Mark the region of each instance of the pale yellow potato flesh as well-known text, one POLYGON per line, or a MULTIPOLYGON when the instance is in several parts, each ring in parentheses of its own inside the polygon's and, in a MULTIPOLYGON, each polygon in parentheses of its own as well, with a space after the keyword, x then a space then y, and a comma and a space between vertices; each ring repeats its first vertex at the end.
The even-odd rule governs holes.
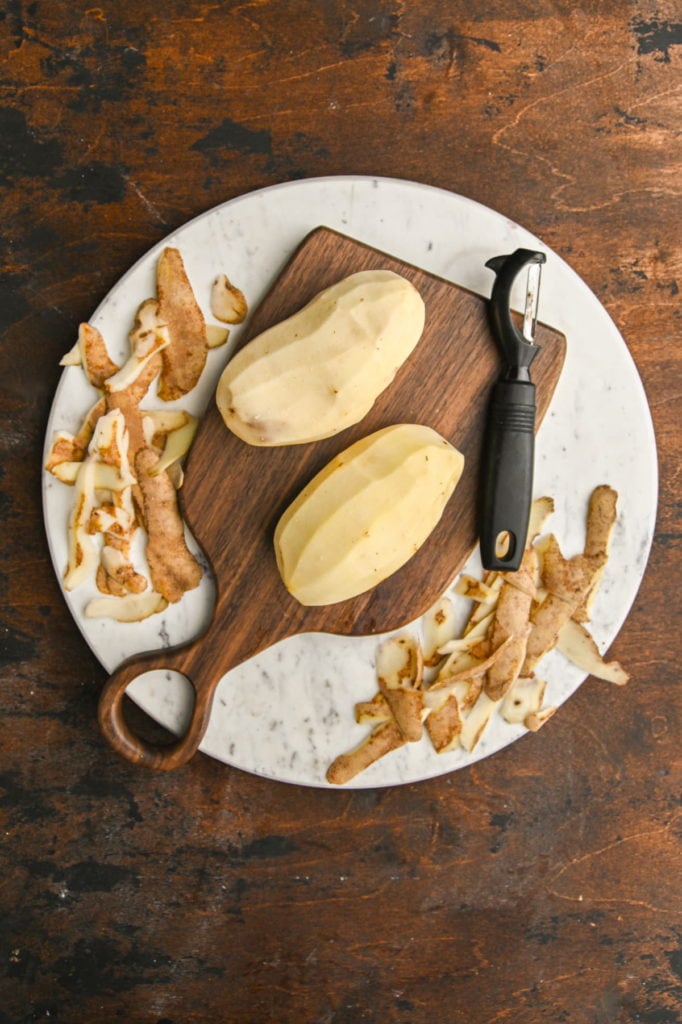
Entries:
POLYGON ((241 439, 254 446, 274 446, 305 443, 328 437, 360 421, 393 379, 420 339, 425 321, 425 306, 418 291, 406 278, 387 270, 357 272, 323 291, 297 313, 257 336, 235 355, 224 370, 217 387, 216 400, 225 424, 241 439))
POLYGON ((327 605, 346 600, 373 588, 404 565, 423 544, 437 524, 463 470, 464 458, 450 443, 430 427, 416 424, 396 424, 365 437, 333 459, 304 489, 279 520, 274 539, 277 564, 285 586, 300 603, 307 606, 327 605))

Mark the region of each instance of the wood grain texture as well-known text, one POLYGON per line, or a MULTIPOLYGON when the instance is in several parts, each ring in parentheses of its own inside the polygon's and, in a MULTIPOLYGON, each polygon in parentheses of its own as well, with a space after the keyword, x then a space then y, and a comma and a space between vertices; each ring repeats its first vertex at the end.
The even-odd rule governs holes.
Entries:
MULTIPOLYGON (((396 376, 360 422, 333 437, 311 444, 262 449, 247 445, 226 429, 215 403, 206 412, 187 464, 181 500, 190 528, 215 567, 219 590, 216 618, 223 618, 218 633, 232 628, 249 636, 239 660, 252 655, 266 643, 298 632, 315 631, 362 635, 398 628, 426 611, 450 584, 477 542, 476 508, 486 414, 493 385, 505 367, 487 322, 486 303, 478 296, 411 265, 322 227, 307 237, 256 312, 243 339, 243 343, 297 311, 323 289, 360 270, 386 269, 403 275, 417 288, 426 306, 426 322, 421 339, 396 376), (401 422, 427 424, 447 438, 465 457, 465 468, 453 497, 433 533, 409 562, 377 587, 355 599, 319 608, 304 608, 284 588, 273 558, 272 537, 279 518, 307 483, 339 453, 376 430, 401 422), (234 608, 246 616, 246 605, 252 605, 252 616, 246 627, 234 621, 234 608), (214 500, 218 490, 226 492, 225 503, 214 500)), ((550 402, 565 358, 566 339, 540 323, 535 338, 540 350, 533 365, 539 427, 550 402)))
POLYGON ((50 3, 7 2, 0 13, 1 342, 2 696, 0 747, 0 1021, 262 1024, 266 1022, 516 1024, 674 1024, 681 1018, 679 791, 680 535, 680 19, 672 0, 542 0, 367 2, 136 3, 101 6, 58 0, 50 3), (151 245, 198 212, 245 191, 288 178, 353 172, 413 178, 469 195, 522 223, 571 263, 604 303, 629 345, 650 399, 662 470, 658 526, 646 578, 612 652, 634 676, 625 691, 589 681, 541 731, 464 773, 390 791, 324 792, 271 784, 200 758, 178 774, 146 774, 114 758, 92 724, 104 672, 86 648, 62 601, 43 537, 38 480, 44 431, 62 353, 112 284, 151 245))

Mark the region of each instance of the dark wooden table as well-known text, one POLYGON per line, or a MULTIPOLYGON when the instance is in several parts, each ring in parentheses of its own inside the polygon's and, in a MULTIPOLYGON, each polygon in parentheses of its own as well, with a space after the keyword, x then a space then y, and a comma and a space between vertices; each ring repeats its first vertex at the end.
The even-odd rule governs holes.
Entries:
POLYGON ((375 0, 90 3, 9 0, 0 7, 1 367, 2 722, 0 740, 0 1022, 225 1022, 526 1024, 567 1022, 672 1024, 682 1019, 679 809, 680 517, 680 41, 673 0, 537 0, 379 2, 375 0), (105 675, 70 618, 48 557, 40 504, 41 450, 60 357, 73 343, 76 328, 135 259, 188 218, 242 192, 287 179, 360 172, 419 180, 467 195, 524 224, 570 262, 603 302, 626 339, 646 386, 656 428, 662 483, 657 533, 643 586, 612 652, 633 672, 626 690, 590 680, 541 733, 470 769, 435 781, 385 791, 329 792, 272 784, 201 757, 177 773, 152 774, 117 759, 97 733, 94 710, 105 675))

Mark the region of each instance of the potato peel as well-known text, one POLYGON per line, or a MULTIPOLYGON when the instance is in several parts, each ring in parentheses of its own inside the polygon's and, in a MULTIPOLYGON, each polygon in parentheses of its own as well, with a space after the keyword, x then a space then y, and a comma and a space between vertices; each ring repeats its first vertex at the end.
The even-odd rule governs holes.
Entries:
POLYGON ((104 386, 105 381, 118 372, 119 367, 110 358, 102 335, 96 328, 87 323, 82 323, 79 328, 78 344, 86 377, 93 386, 100 389, 104 386))
MULTIPOLYGON (((95 461, 93 487, 98 490, 119 491, 135 482, 133 477, 123 477, 119 472, 116 467, 95 461)), ((71 485, 75 484, 82 462, 60 462, 52 470, 52 475, 62 482, 71 485)))
POLYGON ((542 579, 548 595, 533 612, 531 618, 532 628, 527 641, 525 658, 521 671, 521 675, 530 675, 543 657, 556 646, 560 630, 580 606, 589 590, 597 563, 596 557, 579 554, 570 559, 564 559, 555 536, 550 535, 543 547, 542 562, 542 579))
POLYGON ((186 591, 193 589, 199 584, 203 572, 186 545, 184 525, 179 512, 175 488, 166 471, 155 475, 151 473, 158 462, 158 456, 150 449, 144 449, 138 453, 135 464, 136 474, 143 496, 144 517, 148 535, 147 542, 147 556, 153 588, 171 603, 178 601, 186 591))
POLYGON ((454 588, 455 593, 477 602, 486 603, 491 603, 494 601, 496 592, 493 588, 467 574, 462 574, 454 588))
POLYGON ((236 324, 242 323, 248 313, 248 306, 243 293, 231 283, 226 274, 220 274, 214 280, 211 291, 211 311, 214 316, 223 323, 236 324))
POLYGON ((399 729, 408 742, 413 742, 421 738, 422 728, 423 695, 421 691, 423 668, 422 650, 416 639, 406 633, 389 639, 378 648, 376 663, 377 677, 380 689, 399 729))
POLYGON ((518 678, 505 696, 501 706, 502 717, 510 724, 516 724, 523 723, 527 716, 540 710, 547 685, 545 681, 536 677, 531 677, 530 679, 518 678))
POLYGON ((563 624, 558 636, 557 649, 562 653, 573 663, 593 677, 619 685, 625 685, 631 678, 618 661, 606 662, 600 653, 593 637, 582 624, 572 619, 563 624))
POLYGON ((85 456, 97 422, 106 410, 106 402, 105 398, 100 398, 88 411, 77 433, 73 435, 65 431, 57 432, 52 442, 44 468, 50 472, 54 472, 55 467, 64 462, 82 461, 85 456))
POLYGON ((537 553, 531 545, 524 553, 518 572, 503 574, 503 581, 496 606, 491 632, 491 641, 494 651, 506 640, 507 646, 487 672, 485 691, 491 699, 498 700, 504 696, 518 677, 526 656, 527 643, 531 629, 529 618, 535 590, 535 579, 537 572, 537 553))
POLYGON ((492 653, 481 659, 466 654, 467 664, 456 664, 450 669, 443 669, 428 689, 432 691, 443 688, 461 680, 484 676, 504 654, 513 638, 509 637, 502 641, 492 653))
POLYGON ((117 410, 99 418, 90 445, 87 458, 80 464, 74 483, 75 494, 68 532, 68 562, 64 580, 65 589, 70 590, 78 586, 94 574, 99 558, 98 546, 91 532, 91 519, 97 504, 97 475, 107 471, 114 475, 112 482, 120 481, 120 485, 112 489, 120 490, 129 485, 131 480, 127 460, 127 450, 128 438, 124 420, 117 410))
POLYGON ((439 664, 442 659, 441 648, 455 636, 455 612, 453 602, 444 595, 425 615, 423 619, 423 636, 424 666, 433 667, 439 664))
POLYGON ((206 327, 206 341, 207 345, 210 350, 220 347, 226 343, 229 337, 230 333, 228 329, 218 325, 208 324, 206 327))
MULTIPOLYGON (((435 680, 420 692, 425 730, 436 753, 442 754, 460 747, 472 754, 497 712, 508 725, 523 725, 529 732, 537 732, 557 710, 555 706, 543 706, 547 683, 527 669, 555 647, 589 675, 623 685, 630 677, 618 662, 605 662, 593 638, 579 619, 601 580, 615 521, 617 493, 607 486, 596 488, 590 498, 584 551, 571 559, 564 559, 555 536, 539 537, 547 518, 555 509, 551 498, 541 498, 533 504, 527 547, 519 573, 486 573, 481 583, 466 577, 453 590, 474 600, 474 606, 461 635, 446 640, 429 655, 439 667, 435 680), (527 650, 532 637, 535 646, 527 650)), ((385 689, 371 700, 356 705, 356 721, 375 725, 373 732, 356 751, 337 760, 327 777, 330 782, 340 785, 390 750, 403 738, 385 689)), ((442 604, 438 601, 423 619, 424 647, 438 633, 432 618, 442 604)))
POLYGON ((181 398, 195 387, 203 371, 207 352, 206 331, 204 318, 193 291, 179 250, 168 247, 163 250, 157 265, 158 316, 161 322, 166 325, 169 336, 169 344, 161 351, 162 369, 158 390, 159 399, 169 401, 181 398))
POLYGON ((464 720, 459 735, 460 744, 468 753, 472 752, 482 737, 501 701, 492 699, 483 691, 469 714, 464 720))
POLYGON ((75 491, 69 523, 65 589, 72 589, 93 578, 103 596, 89 603, 86 615, 135 622, 161 610, 200 582, 201 568, 187 547, 175 492, 184 481, 180 461, 190 448, 197 426, 196 418, 181 410, 141 410, 140 404, 159 375, 158 397, 165 401, 185 395, 197 382, 206 360, 207 349, 226 343, 230 331, 219 325, 206 326, 178 250, 166 248, 157 263, 157 298, 148 298, 138 307, 128 339, 130 353, 121 368, 110 358, 104 338, 92 324, 81 323, 75 345, 60 359, 61 366, 80 366, 89 383, 102 393, 74 435, 62 430, 55 435, 46 457, 45 469, 75 491), (132 544, 139 524, 147 531, 147 557, 152 584, 132 565, 132 544))
POLYGON ((394 721, 390 720, 377 726, 366 739, 361 742, 353 751, 339 756, 329 767, 326 774, 327 781, 335 785, 342 785, 348 782, 375 762, 389 753, 405 745, 406 741, 402 733, 394 721))
POLYGON ((90 517, 95 506, 95 458, 91 456, 81 462, 75 484, 75 494, 68 529, 68 562, 63 582, 66 590, 72 590, 93 576, 98 562, 98 550, 94 539, 89 530, 90 517))
POLYGON ((358 724, 365 724, 370 723, 375 724, 379 722, 390 720, 391 716, 391 711, 387 701, 383 693, 379 692, 370 700, 359 702, 355 705, 355 719, 358 724))
POLYGON ((82 366, 82 356, 80 346, 80 341, 78 338, 73 346, 59 361, 59 366, 82 366))
POLYGON ((104 618, 113 619, 119 622, 128 623, 138 622, 162 611, 167 607, 168 603, 161 595, 152 591, 141 594, 128 594, 124 596, 110 596, 94 598, 88 602, 85 608, 85 615, 89 618, 104 618))
POLYGON ((156 475, 166 470, 173 464, 185 456, 190 448, 198 426, 198 419, 186 414, 186 422, 181 426, 167 434, 163 451, 158 462, 152 471, 152 475, 156 475))
POLYGON ((573 618, 580 622, 589 621, 595 597, 600 585, 608 559, 608 555, 613 532, 617 518, 617 494, 614 489, 604 484, 594 489, 589 502, 584 555, 594 560, 594 567, 581 603, 574 613, 573 618))
POLYGON ((170 344, 169 328, 159 320, 157 300, 147 300, 142 303, 137 312, 134 327, 130 335, 131 354, 125 364, 115 373, 106 379, 104 385, 108 393, 122 391, 130 387, 139 377, 142 372, 155 356, 170 344))
POLYGON ((426 720, 426 728, 435 751, 440 754, 447 752, 457 745, 463 725, 463 721, 458 700, 454 694, 449 694, 440 705, 432 710, 426 720))
POLYGON ((542 532, 548 518, 553 514, 555 507, 554 500, 550 497, 542 497, 532 502, 529 523, 526 547, 530 546, 542 532))
POLYGON ((527 729, 532 732, 537 732, 557 711, 556 707, 550 706, 539 711, 530 713, 524 720, 524 724, 527 729))

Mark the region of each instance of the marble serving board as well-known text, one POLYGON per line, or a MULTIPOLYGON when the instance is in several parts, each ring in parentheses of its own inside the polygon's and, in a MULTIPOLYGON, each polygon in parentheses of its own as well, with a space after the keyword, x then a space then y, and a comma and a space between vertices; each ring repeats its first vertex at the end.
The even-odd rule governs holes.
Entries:
MULTIPOLYGON (((619 492, 619 517, 612 543, 612 552, 589 626, 602 651, 612 643, 631 607, 644 572, 653 534, 657 504, 657 466, 655 440, 646 395, 623 337, 588 285, 540 238, 502 214, 461 195, 415 182, 365 176, 343 176, 295 181, 243 195, 210 210, 158 242, 117 283, 88 319, 103 333, 113 358, 124 359, 133 310, 154 291, 156 261, 164 245, 180 247, 194 290, 208 320, 211 282, 217 273, 226 272, 246 294, 252 309, 258 306, 305 235, 322 223, 487 298, 494 278, 484 263, 492 256, 522 247, 546 252, 539 315, 569 338, 564 368, 536 442, 535 495, 551 494, 557 507, 549 525, 569 556, 583 547, 586 503, 593 487, 607 482, 619 492)), ((276 780, 326 788, 325 771, 332 759, 362 740, 368 730, 354 722, 354 703, 374 694, 376 639, 305 633, 277 644, 229 672, 220 683, 201 750, 226 764, 276 780)), ((108 672, 136 652, 186 643, 207 627, 215 606, 215 581, 208 570, 200 586, 161 614, 134 625, 84 617, 84 608, 96 592, 89 584, 63 595, 86 641, 108 672)), ((409 744, 374 765, 344 788, 391 786, 454 772, 525 737, 526 730, 495 717, 472 754, 459 748, 438 756, 428 742, 409 744)), ((152 717, 178 734, 185 728, 192 703, 182 676, 150 671, 129 687, 128 693, 152 717)), ((68 367, 60 379, 46 431, 46 449, 56 430, 75 431, 96 396, 77 367, 68 367)), ((67 556, 66 536, 72 496, 69 488, 44 473, 43 496, 45 527, 57 579, 61 580, 67 556)), ((562 705, 583 681, 586 674, 555 652, 542 667, 549 704, 562 705)), ((200 385, 180 405, 201 416, 210 402, 228 351, 212 350, 200 385)), ((470 603, 449 591, 463 622, 470 603)), ((475 550, 463 571, 480 573, 480 561, 475 550)), ((232 330, 229 344, 238 344, 243 327, 232 330)), ((189 538, 200 559, 201 549, 189 538)))

